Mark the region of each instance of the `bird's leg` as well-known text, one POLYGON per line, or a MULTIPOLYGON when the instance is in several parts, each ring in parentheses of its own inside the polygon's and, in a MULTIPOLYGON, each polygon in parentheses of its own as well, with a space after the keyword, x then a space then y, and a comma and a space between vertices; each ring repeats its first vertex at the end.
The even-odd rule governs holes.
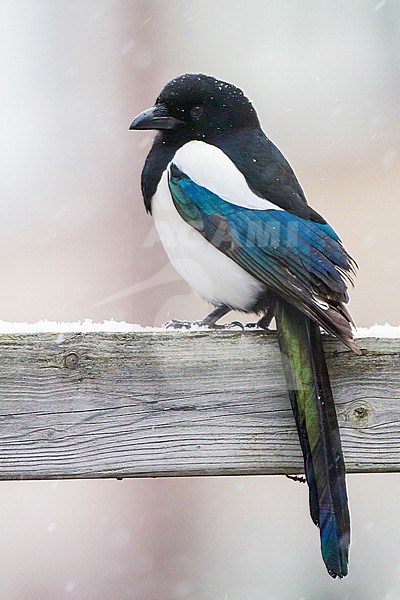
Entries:
POLYGON ((231 309, 225 305, 221 305, 215 309, 203 319, 200 323, 203 326, 214 327, 217 321, 231 311, 231 309))
POLYGON ((228 324, 218 325, 216 322, 225 315, 233 309, 231 309, 225 305, 221 305, 215 309, 201 321, 196 323, 201 326, 206 326, 210 328, 217 329, 232 329, 238 327, 244 331, 245 327, 242 323, 238 321, 234 321, 228 324))
POLYGON ((262 329, 272 334, 276 333, 268 328, 274 316, 274 303, 268 307, 267 311, 257 322, 244 325, 238 321, 234 321, 230 323, 218 326, 217 321, 231 311, 232 309, 225 305, 218 306, 209 314, 201 320, 197 320, 193 321, 172 319, 164 323, 163 326, 168 329, 190 329, 193 327, 207 327, 213 329, 231 329, 237 327, 241 328, 242 330, 249 329, 262 329))
POLYGON ((274 316, 274 311, 275 307, 274 303, 268 307, 267 311, 258 321, 254 323, 250 323, 246 324, 245 329, 249 328, 250 329, 262 329, 266 330, 271 333, 275 333, 271 330, 269 330, 269 326, 274 316))
POLYGON ((231 309, 225 305, 221 305, 213 310, 211 313, 201 320, 191 321, 180 320, 174 319, 170 320, 163 324, 163 327, 167 328, 180 329, 189 329, 193 326, 200 327, 219 328, 223 328, 223 325, 216 325, 216 322, 230 311, 231 309))

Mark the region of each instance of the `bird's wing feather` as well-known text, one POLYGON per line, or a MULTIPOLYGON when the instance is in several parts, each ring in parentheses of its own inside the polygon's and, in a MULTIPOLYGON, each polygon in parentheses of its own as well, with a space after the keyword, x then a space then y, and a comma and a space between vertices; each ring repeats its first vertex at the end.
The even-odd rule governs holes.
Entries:
POLYGON ((270 203, 265 210, 249 208, 222 197, 193 180, 173 162, 169 169, 169 186, 175 207, 183 219, 202 234, 207 240, 256 278, 294 306, 318 322, 325 330, 342 339, 346 344, 355 349, 348 318, 340 310, 342 303, 347 301, 347 288, 345 278, 352 270, 352 260, 344 249, 337 235, 329 225, 307 220, 283 210, 270 208, 270 203))

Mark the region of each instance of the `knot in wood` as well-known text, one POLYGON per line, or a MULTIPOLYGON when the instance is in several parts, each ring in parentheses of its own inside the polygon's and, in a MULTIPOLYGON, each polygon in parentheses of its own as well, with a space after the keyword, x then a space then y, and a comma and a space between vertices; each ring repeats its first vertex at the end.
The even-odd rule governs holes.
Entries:
POLYGON ((73 352, 65 356, 64 361, 64 366, 69 369, 76 369, 78 366, 79 362, 79 358, 77 354, 73 352))
POLYGON ((347 419, 354 425, 360 427, 367 426, 369 418, 372 412, 372 406, 366 402, 359 402, 350 408, 347 414, 347 419))

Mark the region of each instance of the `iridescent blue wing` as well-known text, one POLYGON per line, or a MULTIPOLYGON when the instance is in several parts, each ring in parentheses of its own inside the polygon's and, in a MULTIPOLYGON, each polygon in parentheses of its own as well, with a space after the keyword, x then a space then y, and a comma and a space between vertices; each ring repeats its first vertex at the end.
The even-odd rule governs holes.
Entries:
POLYGON ((339 237, 328 224, 307 220, 281 209, 254 210, 230 203, 204 187, 196 183, 172 163, 169 174, 169 186, 174 204, 181 217, 213 245, 274 292, 317 322, 327 331, 339 337, 349 346, 353 347, 349 316, 343 305, 348 300, 346 279, 350 279, 355 264, 344 249, 339 237))

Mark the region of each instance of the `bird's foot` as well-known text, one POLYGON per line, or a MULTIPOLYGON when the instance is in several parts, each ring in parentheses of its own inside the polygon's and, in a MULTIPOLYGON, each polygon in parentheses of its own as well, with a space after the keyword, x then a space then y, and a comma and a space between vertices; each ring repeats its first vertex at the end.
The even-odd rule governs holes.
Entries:
POLYGON ((268 335, 275 335, 276 331, 269 328, 270 320, 267 324, 265 321, 263 316, 261 319, 260 319, 256 322, 252 322, 245 324, 245 330, 262 330, 268 335))
POLYGON ((217 325, 215 326, 219 329, 239 329, 243 331, 245 330, 245 325, 239 321, 234 321, 229 323, 221 325, 217 325))
POLYGON ((273 335, 277 332, 268 328, 274 316, 274 307, 275 306, 271 305, 266 312, 257 322, 253 322, 246 324, 245 329, 260 329, 264 330, 268 334, 273 335))
POLYGON ((258 320, 258 322, 254 322, 246 323, 244 327, 244 331, 251 330, 261 330, 267 335, 275 335, 277 330, 271 329, 268 327, 264 327, 260 325, 258 320))
POLYGON ((193 328, 204 327, 217 330, 233 329, 237 328, 242 330, 246 329, 244 325, 238 321, 234 321, 230 323, 226 324, 218 324, 214 322, 211 322, 206 318, 202 320, 196 320, 192 321, 172 319, 164 323, 163 327, 167 329, 184 329, 189 330, 193 328))

